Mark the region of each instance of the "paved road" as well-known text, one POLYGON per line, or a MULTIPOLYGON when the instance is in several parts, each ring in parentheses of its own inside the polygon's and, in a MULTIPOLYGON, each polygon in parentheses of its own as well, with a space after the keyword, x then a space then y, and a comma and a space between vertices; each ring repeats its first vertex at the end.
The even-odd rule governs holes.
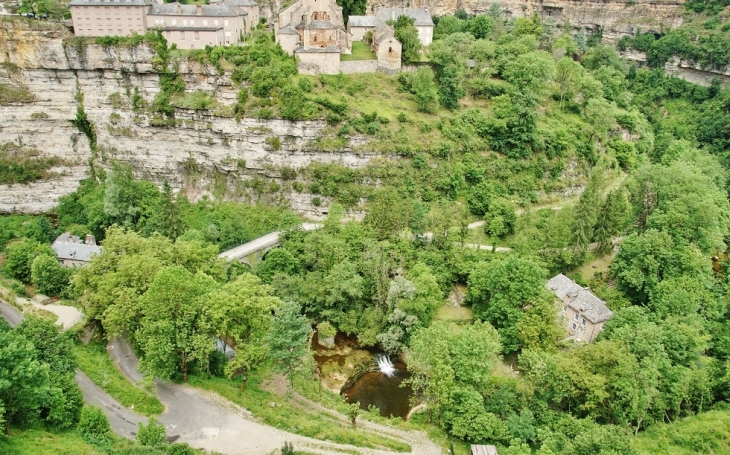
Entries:
POLYGON ((20 324, 23 318, 22 314, 14 307, 9 304, 5 302, 0 300, 0 312, 2 316, 8 323, 11 327, 15 327, 20 324))
MULTIPOLYGON (((214 394, 184 385, 158 381, 156 385, 158 397, 167 410, 160 416, 160 422, 165 425, 168 437, 178 436, 180 442, 186 442, 192 446, 226 454, 264 455, 269 454, 282 447, 285 442, 292 442, 296 448, 309 452, 326 455, 333 455, 353 452, 370 455, 389 455, 393 452, 367 449, 317 440, 286 432, 260 423, 246 410, 214 394)), ((130 345, 124 339, 118 338, 111 341, 107 347, 109 354, 130 381, 137 382, 143 377, 138 370, 138 361, 130 345)), ((424 435, 408 434, 413 438, 407 441, 413 445, 419 455, 440 454, 440 450, 424 435)), ((406 432, 388 435, 397 439, 405 439, 406 432)), ((383 426, 377 433, 384 434, 388 433, 383 426)))
MULTIPOLYGON (((130 411, 120 404, 103 390, 94 384, 84 373, 77 371, 75 377, 76 382, 78 383, 82 391, 85 401, 102 409, 107 416, 114 431, 119 435, 134 440, 137 429, 137 423, 141 421, 146 423, 146 418, 130 411)), ((23 315, 15 308, 3 301, 0 301, 0 308, 3 318, 13 327, 17 326, 23 320, 23 315)))

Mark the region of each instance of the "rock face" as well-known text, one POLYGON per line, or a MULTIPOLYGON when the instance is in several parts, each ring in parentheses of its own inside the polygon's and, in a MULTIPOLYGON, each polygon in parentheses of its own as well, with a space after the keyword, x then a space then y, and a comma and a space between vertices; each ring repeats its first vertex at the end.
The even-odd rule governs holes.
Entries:
POLYGON ((529 17, 536 13, 545 18, 549 18, 562 25, 566 20, 574 29, 583 27, 590 31, 600 31, 605 41, 612 42, 624 35, 635 33, 638 28, 644 31, 660 31, 667 28, 675 28, 682 24, 682 1, 630 0, 626 1, 614 0, 583 1, 573 0, 506 0, 496 1, 474 0, 367 0, 367 12, 375 11, 380 7, 400 7, 429 8, 432 14, 437 16, 451 14, 462 9, 471 14, 486 13, 493 4, 498 4, 506 16, 514 18, 529 17))
MULTIPOLYGON (((51 181, 40 181, 26 185, 0 185, 0 212, 40 213, 52 209, 60 196, 72 192, 87 175, 90 162, 101 168, 109 167, 112 160, 129 163, 137 176, 149 179, 160 185, 167 179, 174 189, 185 191, 193 200, 208 195, 244 200, 289 200, 293 209, 313 215, 321 215, 310 194, 293 190, 292 172, 315 162, 337 162, 350 167, 364 167, 374 155, 353 153, 349 147, 333 152, 318 151, 313 143, 326 124, 320 121, 300 121, 237 119, 207 110, 177 109, 173 125, 156 126, 154 118, 132 108, 132 99, 151 101, 160 90, 159 77, 152 64, 153 52, 144 44, 134 47, 64 44, 63 39, 72 37, 63 27, 38 21, 18 20, 0 22, 0 83, 29 89, 35 97, 32 101, 12 103, 0 108, 0 145, 10 142, 61 158, 67 166, 52 170, 59 176, 51 181), (87 138, 71 123, 80 105, 94 126, 98 147, 92 152, 87 138), (285 167, 289 172, 288 181, 280 178, 285 167)), ((183 60, 177 69, 186 83, 186 92, 203 91, 214 94, 222 107, 235 103, 237 92, 227 74, 220 75, 215 68, 183 60)))

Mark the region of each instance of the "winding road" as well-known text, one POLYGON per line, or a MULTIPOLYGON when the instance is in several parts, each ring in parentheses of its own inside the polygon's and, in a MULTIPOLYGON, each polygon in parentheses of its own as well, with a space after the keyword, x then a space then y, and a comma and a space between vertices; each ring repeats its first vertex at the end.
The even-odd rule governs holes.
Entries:
MULTIPOLYGON (((368 449, 318 440, 283 431, 256 421, 250 412, 215 394, 184 385, 156 381, 157 396, 164 405, 166 409, 159 419, 165 426, 169 438, 179 437, 179 442, 185 442, 192 446, 226 454, 264 455, 282 447, 285 442, 292 442, 296 448, 324 455, 333 455, 353 452, 369 455, 393 455, 392 451, 368 449)), ((420 455, 439 455, 443 452, 423 433, 402 431, 381 425, 366 423, 367 430, 412 444, 413 452, 420 455)), ((138 369, 138 361, 129 343, 119 337, 109 341, 107 349, 111 358, 115 361, 124 375, 134 384, 144 378, 138 369)), ((344 416, 338 415, 338 419, 346 420, 344 416)))

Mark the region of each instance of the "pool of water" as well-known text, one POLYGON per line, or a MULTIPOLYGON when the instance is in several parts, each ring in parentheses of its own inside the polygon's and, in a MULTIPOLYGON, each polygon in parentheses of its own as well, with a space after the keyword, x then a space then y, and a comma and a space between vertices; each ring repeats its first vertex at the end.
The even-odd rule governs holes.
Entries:
POLYGON ((390 417, 400 417, 405 420, 411 408, 410 403, 412 390, 409 386, 401 387, 402 382, 411 376, 403 362, 394 362, 395 370, 394 374, 388 376, 378 371, 369 372, 360 377, 354 384, 342 394, 348 403, 360 402, 360 408, 366 410, 372 405, 378 408, 381 416, 390 417))

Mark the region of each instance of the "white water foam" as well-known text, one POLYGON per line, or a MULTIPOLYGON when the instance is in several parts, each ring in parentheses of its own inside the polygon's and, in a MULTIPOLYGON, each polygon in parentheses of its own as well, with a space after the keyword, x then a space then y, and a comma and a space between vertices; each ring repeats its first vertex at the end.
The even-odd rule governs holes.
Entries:
POLYGON ((393 376, 396 370, 390 359, 387 355, 379 355, 377 358, 377 362, 381 373, 387 376, 393 376))

